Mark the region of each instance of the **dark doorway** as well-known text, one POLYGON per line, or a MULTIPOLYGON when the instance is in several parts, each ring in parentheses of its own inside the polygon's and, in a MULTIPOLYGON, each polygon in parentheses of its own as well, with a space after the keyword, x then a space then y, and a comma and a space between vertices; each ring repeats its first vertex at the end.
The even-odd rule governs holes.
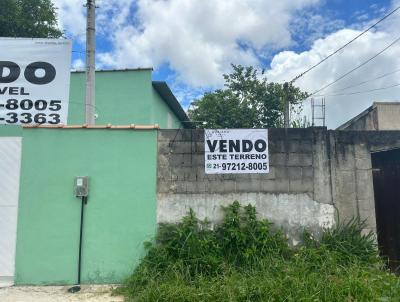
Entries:
POLYGON ((378 240, 381 254, 389 259, 389 265, 392 270, 400 273, 400 149, 394 150, 372 153, 373 178, 375 201, 375 205, 377 226, 378 240))

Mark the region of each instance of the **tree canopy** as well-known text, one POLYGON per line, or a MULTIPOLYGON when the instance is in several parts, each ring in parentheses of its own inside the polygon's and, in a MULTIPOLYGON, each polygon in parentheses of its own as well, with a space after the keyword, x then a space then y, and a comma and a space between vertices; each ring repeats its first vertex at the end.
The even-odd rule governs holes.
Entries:
MULTIPOLYGON (((283 126, 283 116, 284 110, 283 97, 288 93, 292 110, 296 111, 301 110, 301 101, 306 98, 308 94, 290 84, 287 93, 281 83, 268 82, 263 71, 259 72, 255 67, 246 67, 239 65, 232 65, 234 71, 229 74, 224 74, 225 84, 223 89, 219 89, 213 92, 206 93, 203 97, 193 102, 188 112, 190 118, 201 128, 271 128, 283 126)), ((299 126, 299 121, 295 121, 295 126, 299 126)))
POLYGON ((50 0, 1 0, 0 15, 0 37, 16 37, 39 38, 58 38, 64 34, 57 26, 57 16, 56 9, 50 0))

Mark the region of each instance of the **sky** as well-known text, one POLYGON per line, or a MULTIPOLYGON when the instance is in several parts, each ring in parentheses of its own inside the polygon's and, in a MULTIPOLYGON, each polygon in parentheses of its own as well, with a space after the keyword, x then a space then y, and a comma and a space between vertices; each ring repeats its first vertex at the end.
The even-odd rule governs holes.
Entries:
MULTIPOLYGON (((118 69, 144 67, 154 67, 153 80, 166 81, 182 105, 186 110, 192 101, 201 97, 204 93, 223 87, 223 74, 231 72, 231 63, 252 66, 265 71, 268 81, 279 82, 289 81, 343 45, 400 4, 399 0, 180 0, 96 0, 96 67, 102 69, 118 69)), ((400 41, 395 43, 375 58, 341 80, 316 94, 314 98, 317 104, 325 97, 327 128, 335 128, 367 108, 375 101, 400 101, 400 41)), ((322 88, 374 56, 400 37, 400 10, 375 28, 294 83, 303 90, 312 93, 322 88)), ((59 25, 73 42, 72 69, 84 69, 85 31, 85 0, 53 0, 58 12, 59 25)), ((302 114, 311 119, 311 101, 305 100, 302 114)))

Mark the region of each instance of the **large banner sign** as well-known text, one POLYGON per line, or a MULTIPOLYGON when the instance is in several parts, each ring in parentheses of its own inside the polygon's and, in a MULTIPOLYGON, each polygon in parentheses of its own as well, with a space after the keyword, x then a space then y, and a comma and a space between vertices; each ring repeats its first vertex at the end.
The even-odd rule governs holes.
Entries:
POLYGON ((205 174, 229 174, 252 173, 269 173, 268 140, 268 130, 264 129, 214 129, 210 130, 205 130, 205 174))
POLYGON ((69 94, 71 51, 71 41, 54 39, 26 39, 0 38, 0 124, 16 125, 23 124, 67 124, 69 94))

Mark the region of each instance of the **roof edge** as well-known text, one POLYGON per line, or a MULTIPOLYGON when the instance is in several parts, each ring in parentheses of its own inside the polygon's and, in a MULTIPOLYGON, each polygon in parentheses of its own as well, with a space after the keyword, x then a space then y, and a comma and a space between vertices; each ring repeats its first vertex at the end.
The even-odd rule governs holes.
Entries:
POLYGON ((168 106, 178 118, 181 123, 182 123, 184 128, 193 128, 193 124, 191 123, 189 118, 185 111, 183 109, 179 102, 174 95, 165 81, 152 81, 152 86, 168 106))
MULTIPOLYGON (((97 69, 94 71, 99 72, 117 72, 134 71, 152 71, 154 70, 153 67, 137 67, 139 68, 134 68, 116 69, 97 69)), ((84 73, 87 71, 83 70, 79 70, 71 69, 71 73, 84 73)))
POLYGON ((376 108, 376 103, 374 102, 373 104, 356 116, 344 123, 335 129, 338 130, 344 130, 349 126, 363 117, 372 111, 376 108))
POLYGON ((52 125, 36 124, 34 125, 23 125, 22 128, 30 128, 37 129, 35 128, 56 129, 124 129, 141 130, 145 130, 160 129, 159 125, 158 124, 150 125, 139 125, 134 124, 126 125, 114 125, 110 124, 102 125, 90 125, 86 124, 80 125, 66 125, 62 124, 58 125, 52 125))

